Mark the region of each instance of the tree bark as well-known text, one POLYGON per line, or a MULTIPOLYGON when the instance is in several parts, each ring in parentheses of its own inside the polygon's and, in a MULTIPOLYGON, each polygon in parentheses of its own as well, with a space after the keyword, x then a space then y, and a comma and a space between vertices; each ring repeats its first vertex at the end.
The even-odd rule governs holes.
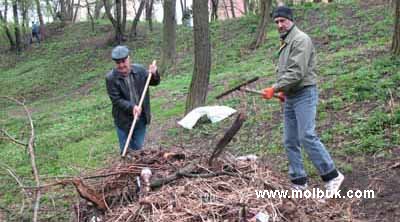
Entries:
POLYGON ((230 4, 231 10, 232 18, 236 18, 235 12, 235 8, 234 1, 232 0, 230 0, 230 4))
POLYGON ((395 13, 394 30, 392 42, 392 51, 394 55, 400 55, 400 0, 396 0, 395 7, 395 13))
POLYGON ((150 32, 154 31, 153 30, 152 21, 152 13, 154 0, 146 0, 146 20, 148 23, 150 32))
POLYGON ((213 165, 213 161, 219 157, 223 152, 225 149, 225 148, 240 129, 243 123, 246 119, 246 115, 240 112, 236 119, 232 125, 226 132, 223 137, 218 143, 214 149, 212 154, 209 159, 208 163, 209 167, 213 165))
POLYGON ((101 0, 97 0, 95 6, 94 15, 94 19, 98 19, 100 18, 100 14, 101 10, 104 5, 103 1, 101 0))
POLYGON ((7 23, 8 9, 8 0, 4 0, 4 19, 5 23, 7 23))
POLYGON ((23 0, 21 0, 20 3, 20 10, 22 15, 22 19, 23 35, 25 36, 29 26, 28 12, 29 8, 27 1, 23 0))
POLYGON ((147 0, 141 0, 139 7, 139 8, 132 23, 132 24, 129 37, 132 38, 132 37, 136 37, 137 35, 137 25, 139 21, 141 15, 143 11, 146 1, 147 0))
POLYGON ((45 38, 45 23, 43 17, 42 11, 41 9, 40 2, 39 0, 35 0, 37 14, 39 19, 40 27, 40 36, 41 40, 44 40, 45 38))
POLYGON ((186 113, 197 107, 201 106, 205 104, 207 95, 209 80, 211 64, 211 50, 209 33, 208 12, 208 1, 200 0, 194 0, 193 2, 194 40, 194 69, 189 92, 186 103, 186 113))
MULTIPOLYGON (((229 18, 229 14, 227 5, 225 1, 227 0, 222 0, 222 1, 224 8, 225 15, 227 19, 229 18)), ((217 12, 218 14, 218 11, 217 12)))
POLYGON ((116 24, 117 22, 113 16, 111 12, 111 6, 109 4, 108 0, 103 0, 103 3, 105 8, 105 12, 107 16, 112 24, 114 29, 116 29, 114 28, 118 25, 116 24))
POLYGON ((59 1, 60 7, 60 12, 58 16, 62 23, 65 24, 67 15, 66 5, 65 1, 67 0, 61 0, 59 1))
POLYGON ((265 38, 265 31, 267 24, 269 20, 269 14, 272 3, 272 0, 261 0, 260 5, 260 10, 261 16, 260 20, 255 37, 253 41, 250 45, 249 47, 252 51, 253 50, 257 48, 264 42, 265 38))
POLYGON ((161 73, 166 73, 165 71, 171 66, 175 63, 176 51, 176 9, 176 0, 164 0, 164 10, 163 29, 163 33, 162 52, 160 69, 161 73))
POLYGON ((91 27, 93 33, 94 31, 94 19, 90 9, 90 5, 88 1, 89 0, 85 0, 86 2, 87 12, 91 22, 91 27))
POLYGON ((18 10, 17 1, 12 1, 13 14, 14 18, 14 26, 16 49, 17 51, 21 51, 22 49, 21 33, 20 28, 19 21, 18 10))
POLYGON ((127 15, 127 5, 126 0, 122 0, 122 22, 121 27, 122 33, 125 33, 126 29, 127 15))
POLYGON ((5 31, 5 32, 10 44, 10 48, 13 49, 17 48, 16 47, 16 44, 14 40, 10 30, 8 26, 7 27, 7 23, 6 16, 3 17, 1 10, 0 12, 0 22, 5 31))
POLYGON ((80 8, 80 1, 82 0, 78 0, 78 2, 76 6, 76 8, 74 12, 73 19, 72 17, 72 22, 75 23, 77 18, 77 14, 80 8))
POLYGON ((185 13, 186 7, 186 0, 180 0, 181 11, 182 13, 182 19, 184 14, 185 13))
POLYGON ((219 0, 211 0, 212 7, 211 8, 211 20, 213 21, 217 21, 218 19, 218 10, 219 0))
POLYGON ((53 8, 51 3, 50 5, 50 0, 45 0, 46 4, 46 9, 50 14, 52 16, 53 20, 56 20, 56 16, 55 12, 56 10, 57 4, 54 4, 54 8, 53 8))
POLYGON ((121 13, 121 0, 115 0, 115 4, 116 10, 115 9, 116 15, 115 14, 116 18, 115 37, 115 41, 120 45, 122 41, 122 28, 121 19, 122 14, 121 13))

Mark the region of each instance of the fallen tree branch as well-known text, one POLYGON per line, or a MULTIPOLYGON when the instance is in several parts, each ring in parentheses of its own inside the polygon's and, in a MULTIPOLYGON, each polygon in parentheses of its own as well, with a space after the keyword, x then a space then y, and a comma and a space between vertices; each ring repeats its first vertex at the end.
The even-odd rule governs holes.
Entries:
POLYGON ((240 112, 236 119, 232 125, 226 132, 223 137, 218 143, 214 149, 213 153, 212 154, 209 159, 208 164, 210 166, 212 166, 214 160, 218 158, 224 150, 224 149, 227 145, 232 139, 234 137, 241 127, 246 118, 245 114, 241 113, 240 112))
MULTIPOLYGON (((28 118, 31 130, 31 133, 30 138, 28 144, 28 149, 30 156, 31 161, 31 165, 35 180, 36 184, 36 186, 40 187, 40 183, 39 174, 36 165, 34 149, 35 134, 33 122, 31 115, 31 113, 27 107, 25 106, 24 102, 20 102, 19 100, 9 97, 5 96, 1 96, 0 98, 3 98, 14 102, 22 106, 28 118)), ((36 222, 38 217, 38 212, 40 201, 41 193, 39 188, 38 190, 36 190, 35 200, 33 212, 33 217, 32 222, 36 222)))
POLYGON ((152 181, 150 185, 151 189, 155 189, 160 187, 173 181, 183 177, 186 174, 192 173, 196 168, 196 164, 195 163, 191 163, 181 169, 180 169, 171 175, 168 176, 163 178, 157 179, 152 181))
POLYGON ((9 134, 6 130, 2 129, 0 129, 0 132, 4 135, 11 141, 19 145, 25 146, 25 148, 28 144, 19 140, 16 139, 9 134))
POLYGON ((95 204, 96 208, 100 210, 104 211, 107 209, 104 198, 103 198, 101 194, 97 193, 95 190, 84 184, 82 180, 80 178, 76 178, 72 180, 72 182, 76 188, 81 197, 95 204))

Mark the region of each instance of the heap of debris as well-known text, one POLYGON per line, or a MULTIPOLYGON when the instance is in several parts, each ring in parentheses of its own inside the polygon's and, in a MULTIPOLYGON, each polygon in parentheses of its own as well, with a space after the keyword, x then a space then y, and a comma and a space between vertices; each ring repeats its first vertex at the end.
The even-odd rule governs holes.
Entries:
POLYGON ((265 221, 285 221, 329 221, 343 219, 344 209, 334 200, 328 200, 325 204, 315 199, 262 198, 257 198, 256 190, 290 190, 290 186, 287 182, 286 177, 274 172, 266 165, 252 156, 245 158, 236 158, 228 153, 217 160, 210 167, 207 155, 181 149, 167 150, 144 150, 131 155, 123 161, 110 168, 104 169, 98 172, 101 176, 85 180, 85 184, 80 180, 75 180, 74 183, 82 198, 87 199, 74 207, 78 221, 219 221, 255 221, 255 216, 263 217, 265 221), (149 183, 146 183, 146 177, 150 177, 149 183))
POLYGON ((280 198, 277 194, 274 198, 268 197, 266 193, 263 199, 258 196, 257 191, 287 191, 292 190, 285 177, 273 171, 270 167, 253 155, 237 158, 225 151, 226 146, 238 131, 246 118, 244 114, 239 114, 234 122, 214 148, 211 154, 206 151, 202 153, 198 151, 173 148, 154 150, 149 149, 131 153, 126 157, 106 169, 100 170, 94 175, 75 179, 63 183, 72 183, 83 199, 79 204, 74 205, 76 220, 93 222, 102 221, 133 221, 137 222, 158 221, 190 222, 203 221, 258 221, 262 222, 271 221, 340 221, 350 216, 347 212, 351 212, 348 207, 333 200, 322 201, 317 199, 303 198, 280 198))

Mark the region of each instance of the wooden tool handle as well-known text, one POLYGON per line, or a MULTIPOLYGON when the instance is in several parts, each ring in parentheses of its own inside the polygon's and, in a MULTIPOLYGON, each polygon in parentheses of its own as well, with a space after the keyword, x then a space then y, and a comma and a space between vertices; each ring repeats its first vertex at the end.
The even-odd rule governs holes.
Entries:
MULTIPOLYGON (((139 115, 134 115, 134 118, 128 135, 124 148, 122 155, 123 158, 126 155, 127 149, 129 145, 133 132, 135 126, 138 118, 139 118, 139 115)), ((149 85, 152 75, 152 73, 150 72, 148 72, 148 75, 145 86, 142 93, 141 98, 138 105, 140 107, 142 107, 143 102, 149 85)), ((153 60, 152 65, 156 65, 156 60, 153 60)))

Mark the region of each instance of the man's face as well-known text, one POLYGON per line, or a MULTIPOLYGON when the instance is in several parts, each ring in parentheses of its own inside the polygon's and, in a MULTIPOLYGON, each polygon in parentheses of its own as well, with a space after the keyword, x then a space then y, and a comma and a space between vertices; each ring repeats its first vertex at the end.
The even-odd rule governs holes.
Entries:
POLYGON ((289 31, 289 30, 293 23, 292 21, 286 18, 282 17, 278 17, 274 19, 274 21, 278 29, 279 33, 284 33, 288 31, 289 31))
POLYGON ((130 71, 130 58, 128 55, 128 57, 124 59, 118 60, 115 61, 117 71, 126 76, 130 71))

